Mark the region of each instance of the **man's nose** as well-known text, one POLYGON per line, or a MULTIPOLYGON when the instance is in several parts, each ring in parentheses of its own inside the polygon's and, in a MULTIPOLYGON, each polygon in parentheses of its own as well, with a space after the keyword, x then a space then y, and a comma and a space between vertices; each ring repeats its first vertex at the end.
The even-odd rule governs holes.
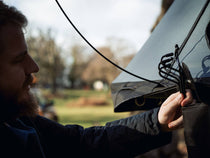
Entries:
POLYGON ((34 61, 30 55, 28 55, 28 57, 27 61, 25 65, 25 70, 27 75, 33 73, 37 73, 39 71, 39 67, 35 61, 34 61))

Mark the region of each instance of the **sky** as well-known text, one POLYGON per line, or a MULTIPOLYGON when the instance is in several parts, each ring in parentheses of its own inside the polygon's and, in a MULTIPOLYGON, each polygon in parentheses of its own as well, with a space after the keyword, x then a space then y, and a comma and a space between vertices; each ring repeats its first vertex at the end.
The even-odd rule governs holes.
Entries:
MULTIPOLYGON (((150 35, 150 30, 160 12, 161 0, 58 0, 69 17, 76 26, 81 33, 86 37, 93 46, 98 47, 102 46, 106 44, 108 38, 113 38, 126 40, 128 44, 134 48, 135 50, 139 50, 148 38, 150 35)), ((64 47, 70 45, 75 42, 79 42, 82 40, 65 18, 64 16, 58 7, 55 0, 4 0, 5 3, 15 6, 17 9, 22 11, 27 17, 29 22, 29 26, 32 30, 37 28, 45 30, 51 28, 53 34, 56 38, 57 42, 63 45, 64 47)))

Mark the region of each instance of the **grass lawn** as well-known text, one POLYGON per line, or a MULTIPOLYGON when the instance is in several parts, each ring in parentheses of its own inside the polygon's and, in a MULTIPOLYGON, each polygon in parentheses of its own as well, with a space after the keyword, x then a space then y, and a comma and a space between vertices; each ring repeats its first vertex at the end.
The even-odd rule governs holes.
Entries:
POLYGON ((105 125, 105 123, 111 121, 129 116, 129 113, 114 113, 113 103, 112 102, 110 94, 107 92, 100 92, 89 90, 65 90, 58 93, 59 95, 52 97, 52 100, 53 98, 55 104, 55 108, 59 118, 59 123, 64 124, 62 125, 71 124, 78 124, 86 128, 92 126, 99 125, 105 125), (92 105, 95 103, 101 103, 104 105, 92 105))

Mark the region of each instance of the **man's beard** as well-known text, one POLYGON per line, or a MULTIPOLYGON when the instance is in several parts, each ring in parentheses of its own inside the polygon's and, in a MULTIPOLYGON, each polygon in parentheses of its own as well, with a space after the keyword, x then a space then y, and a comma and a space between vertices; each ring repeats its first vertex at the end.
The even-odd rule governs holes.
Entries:
MULTIPOLYGON (((38 113, 38 105, 35 99, 35 98, 30 91, 26 91, 23 90, 19 91, 14 95, 10 96, 5 96, 3 92, 2 94, 0 91, 0 122, 3 122, 18 118, 23 116, 32 117, 36 116, 38 113)), ((26 84, 24 85, 30 85, 31 79, 27 79, 29 80, 25 82, 26 84)))
POLYGON ((18 105, 19 112, 18 116, 24 116, 33 117, 37 115, 38 113, 38 105, 35 99, 35 98, 32 93, 28 92, 29 93, 28 96, 27 100, 25 100, 18 102, 17 106, 18 105))
POLYGON ((17 100, 18 99, 14 97, 12 98, 8 98, 2 95, 0 95, 0 102, 1 106, 0 113, 0 122, 3 122, 15 119, 19 117, 25 116, 32 117, 36 116, 38 113, 38 104, 37 104, 35 99, 33 95, 29 92, 27 100, 23 100, 18 102, 17 100))
POLYGON ((16 97, 17 99, 17 103, 19 111, 19 116, 28 116, 32 117, 36 115, 38 112, 38 106, 36 100, 35 102, 35 97, 30 92, 28 88, 30 84, 31 85, 33 80, 33 76, 31 74, 27 76, 25 81, 23 85, 23 92, 22 89, 19 93, 18 92, 16 97))

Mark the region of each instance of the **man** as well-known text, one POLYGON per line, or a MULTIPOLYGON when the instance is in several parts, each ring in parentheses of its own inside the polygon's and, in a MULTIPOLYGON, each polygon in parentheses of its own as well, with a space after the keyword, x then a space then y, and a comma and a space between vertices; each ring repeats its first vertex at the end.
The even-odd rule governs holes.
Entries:
POLYGON ((85 129, 78 125, 70 125, 64 126, 37 115, 37 107, 30 93, 30 86, 32 83, 32 73, 38 72, 39 68, 27 51, 27 47, 22 29, 26 26, 27 22, 26 17, 14 8, 6 5, 0 0, 0 98, 1 102, 0 119, 0 153, 7 158, 15 157, 28 158, 38 158, 89 157, 132 157, 170 142, 171 134, 169 131, 179 128, 182 124, 183 120, 181 115, 177 120, 175 116, 178 108, 192 102, 192 97, 188 91, 186 99, 178 92, 170 96, 163 104, 160 109, 154 109, 145 113, 108 123, 104 126, 100 127, 93 127, 85 129))

